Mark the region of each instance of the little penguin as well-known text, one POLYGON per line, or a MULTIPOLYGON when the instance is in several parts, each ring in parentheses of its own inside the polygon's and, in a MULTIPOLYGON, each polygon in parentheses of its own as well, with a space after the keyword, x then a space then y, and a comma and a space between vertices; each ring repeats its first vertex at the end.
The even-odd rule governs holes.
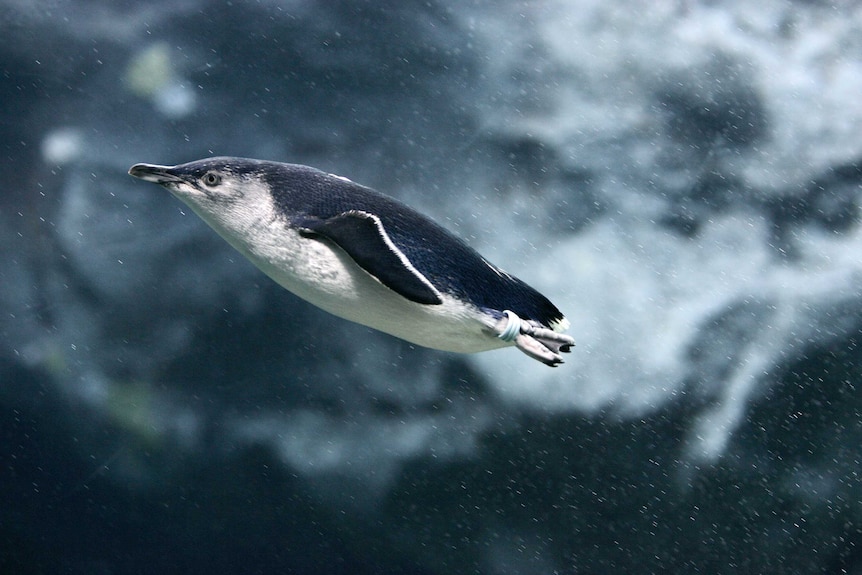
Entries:
POLYGON ((281 286, 325 311, 428 348, 465 353, 479 352, 514 345, 531 357, 552 367, 563 362, 560 352, 569 352, 575 341, 563 333, 570 324, 557 307, 535 289, 492 264, 444 228, 408 206, 388 196, 344 178, 308 166, 234 157, 214 157, 174 166, 137 163, 128 170, 131 176, 162 185, 187 205, 231 245, 281 286))

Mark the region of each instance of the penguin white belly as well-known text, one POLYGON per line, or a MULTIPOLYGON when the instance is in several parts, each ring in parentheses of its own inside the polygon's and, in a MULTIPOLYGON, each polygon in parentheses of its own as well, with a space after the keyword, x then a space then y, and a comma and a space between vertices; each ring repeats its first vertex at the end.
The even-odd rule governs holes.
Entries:
POLYGON ((226 239, 260 269, 283 287, 308 302, 335 315, 378 330, 422 346, 447 351, 469 353, 490 350, 512 345, 497 338, 491 331, 493 324, 483 320, 479 310, 445 294, 441 294, 442 304, 424 305, 409 300, 385 286, 363 269, 341 249, 327 241, 303 237, 297 230, 284 227, 276 235, 260 234, 250 242, 240 238, 224 235, 226 239), (275 237, 278 241, 267 241, 275 237))

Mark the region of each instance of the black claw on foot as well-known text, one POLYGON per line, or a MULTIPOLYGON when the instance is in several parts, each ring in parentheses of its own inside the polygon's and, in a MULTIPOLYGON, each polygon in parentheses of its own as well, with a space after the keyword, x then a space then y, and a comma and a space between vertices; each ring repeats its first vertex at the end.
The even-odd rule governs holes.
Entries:
POLYGON ((564 361, 559 353, 568 353, 575 344, 574 340, 570 336, 553 331, 531 320, 521 320, 516 314, 507 310, 504 317, 497 326, 497 336, 506 341, 513 341, 520 350, 529 356, 550 366, 555 367, 564 361))

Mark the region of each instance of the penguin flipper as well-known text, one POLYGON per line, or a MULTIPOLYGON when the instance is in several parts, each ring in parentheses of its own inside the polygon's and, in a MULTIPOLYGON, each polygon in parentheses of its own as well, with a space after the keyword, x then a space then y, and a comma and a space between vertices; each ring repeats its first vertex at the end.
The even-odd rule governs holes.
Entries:
POLYGON ((417 270, 403 252, 396 246, 387 233, 379 217, 365 211, 351 210, 326 219, 309 219, 301 222, 301 233, 307 237, 321 236, 335 243, 355 261, 358 265, 384 285, 409 300, 418 303, 428 305, 438 305, 442 303, 440 294, 422 273, 417 270))

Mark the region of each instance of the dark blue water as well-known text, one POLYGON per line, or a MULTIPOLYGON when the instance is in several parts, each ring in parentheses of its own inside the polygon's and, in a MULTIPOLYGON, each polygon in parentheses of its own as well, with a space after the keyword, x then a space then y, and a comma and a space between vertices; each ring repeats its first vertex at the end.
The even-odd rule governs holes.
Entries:
POLYGON ((862 244, 858 223, 862 155, 858 10, 848 3, 614 3, 582 2, 165 2, 2 5, 0 64, 0 438, 0 572, 13 574, 264 573, 334 574, 559 573, 853 573, 860 570, 860 355, 862 244), (386 192, 431 217, 494 262, 542 291, 570 318, 577 347, 553 370, 509 348, 470 356, 423 349, 326 314, 276 286, 166 191, 126 175, 133 162, 174 164, 214 155, 236 155, 312 165, 386 192))

